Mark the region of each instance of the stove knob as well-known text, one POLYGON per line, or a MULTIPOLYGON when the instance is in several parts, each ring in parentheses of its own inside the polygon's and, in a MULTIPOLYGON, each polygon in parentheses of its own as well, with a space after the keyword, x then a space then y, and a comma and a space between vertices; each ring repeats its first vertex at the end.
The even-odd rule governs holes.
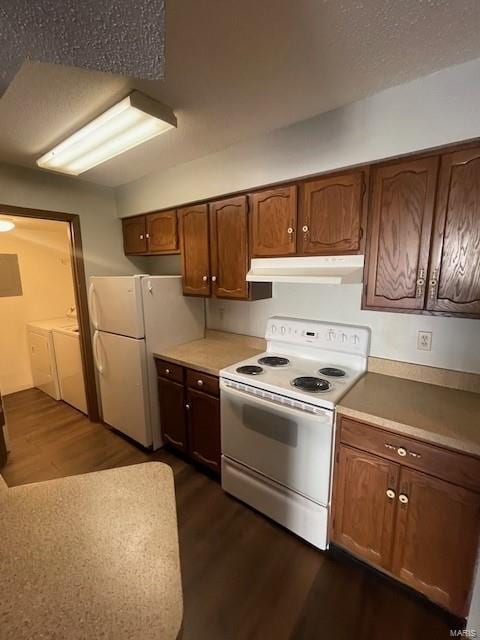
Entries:
POLYGON ((353 344, 356 345, 358 344, 360 340, 358 335, 356 334, 354 334, 351 339, 352 339, 353 344))
POLYGON ((333 329, 330 329, 327 334, 327 340, 329 341, 333 341, 335 338, 335 333, 333 329))
POLYGON ((271 327, 271 331, 272 333, 276 333, 277 329, 276 325, 272 325, 271 327))
POLYGON ((348 341, 348 337, 347 334, 343 333, 341 335, 341 341, 342 343, 346 343, 348 341))
POLYGON ((283 325, 280 329, 281 334, 284 335, 286 331, 285 325, 284 327, 283 325))

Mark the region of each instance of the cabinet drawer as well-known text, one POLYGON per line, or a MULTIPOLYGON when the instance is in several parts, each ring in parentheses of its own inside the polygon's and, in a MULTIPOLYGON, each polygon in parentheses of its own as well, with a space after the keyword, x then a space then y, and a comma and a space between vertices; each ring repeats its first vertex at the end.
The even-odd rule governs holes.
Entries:
POLYGON ((340 421, 340 441, 361 450, 376 454, 388 459, 467 488, 480 492, 480 460, 469 455, 455 452, 415 440, 405 436, 387 431, 341 416, 340 421))
POLYGON ((184 377, 183 367, 164 360, 155 359, 156 367, 158 376, 178 382, 183 383, 184 377))
POLYGON ((217 396, 219 395, 219 381, 217 377, 199 372, 188 368, 187 373, 187 384, 189 388, 201 390, 204 392, 217 396))

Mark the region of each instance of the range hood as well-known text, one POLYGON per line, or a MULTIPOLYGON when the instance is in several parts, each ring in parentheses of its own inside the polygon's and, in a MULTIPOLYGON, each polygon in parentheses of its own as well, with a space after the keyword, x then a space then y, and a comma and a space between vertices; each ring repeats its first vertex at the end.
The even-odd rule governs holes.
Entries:
POLYGON ((271 258, 255 258, 251 260, 251 268, 247 274, 246 281, 253 282, 306 283, 325 284, 346 284, 362 282, 364 259, 363 255, 345 255, 343 256, 326 256, 271 258))

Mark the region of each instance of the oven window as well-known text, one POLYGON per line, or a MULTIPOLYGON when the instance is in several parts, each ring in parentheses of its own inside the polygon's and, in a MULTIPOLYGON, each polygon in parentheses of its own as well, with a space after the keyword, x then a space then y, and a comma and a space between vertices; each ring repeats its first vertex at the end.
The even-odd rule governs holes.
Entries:
POLYGON ((292 417, 279 415, 278 413, 270 412, 264 409, 252 406, 247 404, 242 407, 243 411, 243 423, 244 427, 261 434, 270 439, 275 440, 287 446, 293 447, 297 447, 298 431, 298 427, 297 423, 292 417))

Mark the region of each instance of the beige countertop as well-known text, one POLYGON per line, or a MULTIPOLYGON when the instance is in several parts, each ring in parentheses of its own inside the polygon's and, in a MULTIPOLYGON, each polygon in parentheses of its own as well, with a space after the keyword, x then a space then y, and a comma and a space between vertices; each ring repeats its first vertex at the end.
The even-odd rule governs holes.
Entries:
POLYGON ((257 355, 265 350, 265 341, 259 338, 218 331, 208 331, 205 338, 182 344, 154 354, 155 356, 183 366, 189 367, 208 374, 218 375, 220 370, 235 363, 257 355))
POLYGON ((338 413, 393 431, 429 442, 475 455, 480 456, 480 394, 376 373, 367 373, 342 399, 337 407, 338 413))
POLYGON ((168 640, 177 638, 182 622, 183 608, 173 476, 170 467, 157 461, 12 488, 0 492, 0 554, 1 558, 0 599, 1 640, 17 640, 37 638, 80 640, 99 638, 168 640))

